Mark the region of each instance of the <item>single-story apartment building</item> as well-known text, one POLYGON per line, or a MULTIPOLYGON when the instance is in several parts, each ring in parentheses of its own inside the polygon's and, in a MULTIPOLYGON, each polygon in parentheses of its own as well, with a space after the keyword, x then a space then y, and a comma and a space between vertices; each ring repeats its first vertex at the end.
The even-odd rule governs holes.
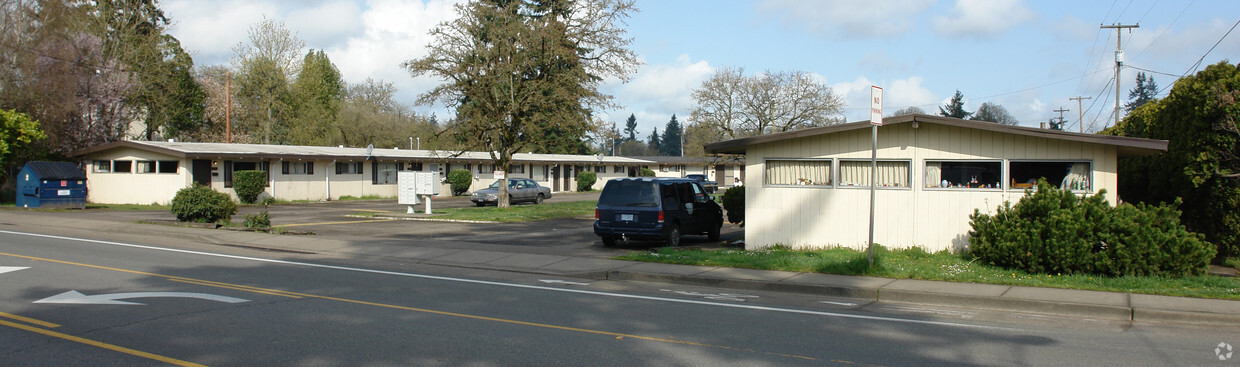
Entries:
MULTIPOLYGON (((343 196, 366 196, 397 197, 397 171, 440 172, 444 182, 440 191, 443 196, 452 195, 445 175, 454 169, 466 169, 475 174, 470 191, 485 188, 495 180, 497 171, 488 153, 393 149, 371 149, 367 148, 151 141, 118 141, 74 152, 86 170, 88 190, 87 201, 94 203, 131 204, 169 203, 177 191, 197 183, 235 196, 232 186, 232 172, 244 170, 260 170, 268 173, 268 183, 264 196, 287 200, 336 200, 343 196)), ((596 172, 598 180, 592 188, 600 190, 608 179, 629 176, 630 168, 652 164, 648 161, 622 157, 579 155, 518 153, 513 156, 512 172, 507 172, 506 177, 531 178, 556 192, 576 191, 576 174, 587 171, 596 172)))
MULTIPOLYGON (((1017 202, 1039 177, 1083 195, 1104 191, 1108 202, 1116 203, 1118 158, 1157 154, 1167 150, 1168 141, 1056 131, 918 114, 887 117, 877 131, 877 183, 874 242, 893 248, 919 246, 931 251, 946 249, 961 251, 968 247, 969 216, 975 209, 993 213, 1004 201, 1017 202)), ((747 249, 758 249, 774 245, 814 248, 835 247, 865 248, 868 241, 872 142, 870 122, 864 121, 719 142, 705 145, 706 152, 717 154, 743 154, 749 174, 744 177, 746 214, 745 239, 747 249)))
POLYGON ((653 162, 654 164, 640 166, 654 171, 656 177, 669 177, 682 178, 689 174, 704 174, 718 183, 721 189, 736 186, 744 176, 745 163, 742 156, 725 156, 713 155, 704 157, 678 156, 628 156, 631 158, 653 162))

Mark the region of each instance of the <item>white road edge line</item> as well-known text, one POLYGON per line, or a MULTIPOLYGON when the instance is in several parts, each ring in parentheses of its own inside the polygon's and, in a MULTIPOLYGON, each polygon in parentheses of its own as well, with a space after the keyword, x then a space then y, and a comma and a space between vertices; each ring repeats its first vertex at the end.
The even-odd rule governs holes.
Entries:
POLYGON ((774 312, 891 322, 995 330, 1020 331, 1014 328, 934 321, 847 314, 830 312, 790 309, 773 307, 701 301, 583 290, 508 283, 399 272, 299 262, 214 253, 125 243, 110 241, 77 238, 61 236, 0 230, 0 233, 74 241, 152 250, 172 252, 251 261, 368 273, 476 284, 550 291, 665 302, 702 305, 774 312))

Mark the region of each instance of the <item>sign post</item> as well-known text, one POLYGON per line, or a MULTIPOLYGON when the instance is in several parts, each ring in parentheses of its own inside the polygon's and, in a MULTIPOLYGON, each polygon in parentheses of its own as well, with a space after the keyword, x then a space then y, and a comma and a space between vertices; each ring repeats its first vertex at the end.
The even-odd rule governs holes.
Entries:
POLYGON ((883 99, 882 88, 875 86, 871 86, 871 115, 870 119, 872 126, 872 170, 870 180, 870 202, 869 225, 869 234, 867 246, 867 258, 870 266, 874 265, 873 254, 873 250, 875 227, 875 207, 877 172, 877 128, 882 125, 882 101, 883 99))

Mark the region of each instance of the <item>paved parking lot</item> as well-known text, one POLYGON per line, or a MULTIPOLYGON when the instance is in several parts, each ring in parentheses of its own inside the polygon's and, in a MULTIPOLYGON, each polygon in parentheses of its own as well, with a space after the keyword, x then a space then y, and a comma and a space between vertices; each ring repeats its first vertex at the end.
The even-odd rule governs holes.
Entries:
MULTIPOLYGON (((273 226, 282 226, 293 231, 313 232, 317 237, 394 245, 408 244, 417 246, 584 257, 611 257, 629 250, 662 246, 656 243, 633 243, 618 249, 606 248, 592 230, 593 216, 522 223, 500 223, 496 224, 416 221, 349 217, 357 214, 382 212, 403 214, 408 208, 392 199, 294 204, 271 206, 267 208, 273 226)), ((175 219, 171 213, 160 211, 125 211, 87 210, 74 214, 100 219, 128 221, 167 221, 175 219)), ((720 247, 743 238, 743 228, 725 222, 720 241, 707 241, 704 236, 687 236, 682 239, 682 246, 720 247)), ((465 197, 434 199, 431 209, 472 207, 473 203, 465 197)), ((556 193, 547 203, 589 200, 597 200, 598 192, 585 193, 556 193)), ((248 206, 241 208, 232 220, 239 222, 248 214, 257 214, 263 207, 248 206)), ((420 212, 424 207, 418 204, 414 209, 420 212)))

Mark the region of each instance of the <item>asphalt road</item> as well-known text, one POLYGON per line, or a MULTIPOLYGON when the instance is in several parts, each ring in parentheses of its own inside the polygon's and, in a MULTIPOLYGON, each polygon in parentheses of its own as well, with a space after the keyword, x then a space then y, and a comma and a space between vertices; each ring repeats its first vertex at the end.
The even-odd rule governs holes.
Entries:
POLYGON ((1240 358, 1220 361, 1213 350, 1221 341, 1240 346, 1240 332, 1234 330, 1140 326, 1076 320, 1023 319, 1017 315, 967 316, 960 310, 918 308, 853 311, 820 297, 611 281, 586 281, 471 269, 372 263, 363 267, 338 261, 322 265, 312 257, 272 259, 20 234, 0 230, 0 360, 5 365, 67 365, 122 366, 178 364, 187 365, 405 366, 598 365, 740 366, 831 365, 1240 365, 1240 358), (140 304, 96 304, 105 301, 135 302, 140 304), (53 295, 73 303, 54 303, 53 295))

